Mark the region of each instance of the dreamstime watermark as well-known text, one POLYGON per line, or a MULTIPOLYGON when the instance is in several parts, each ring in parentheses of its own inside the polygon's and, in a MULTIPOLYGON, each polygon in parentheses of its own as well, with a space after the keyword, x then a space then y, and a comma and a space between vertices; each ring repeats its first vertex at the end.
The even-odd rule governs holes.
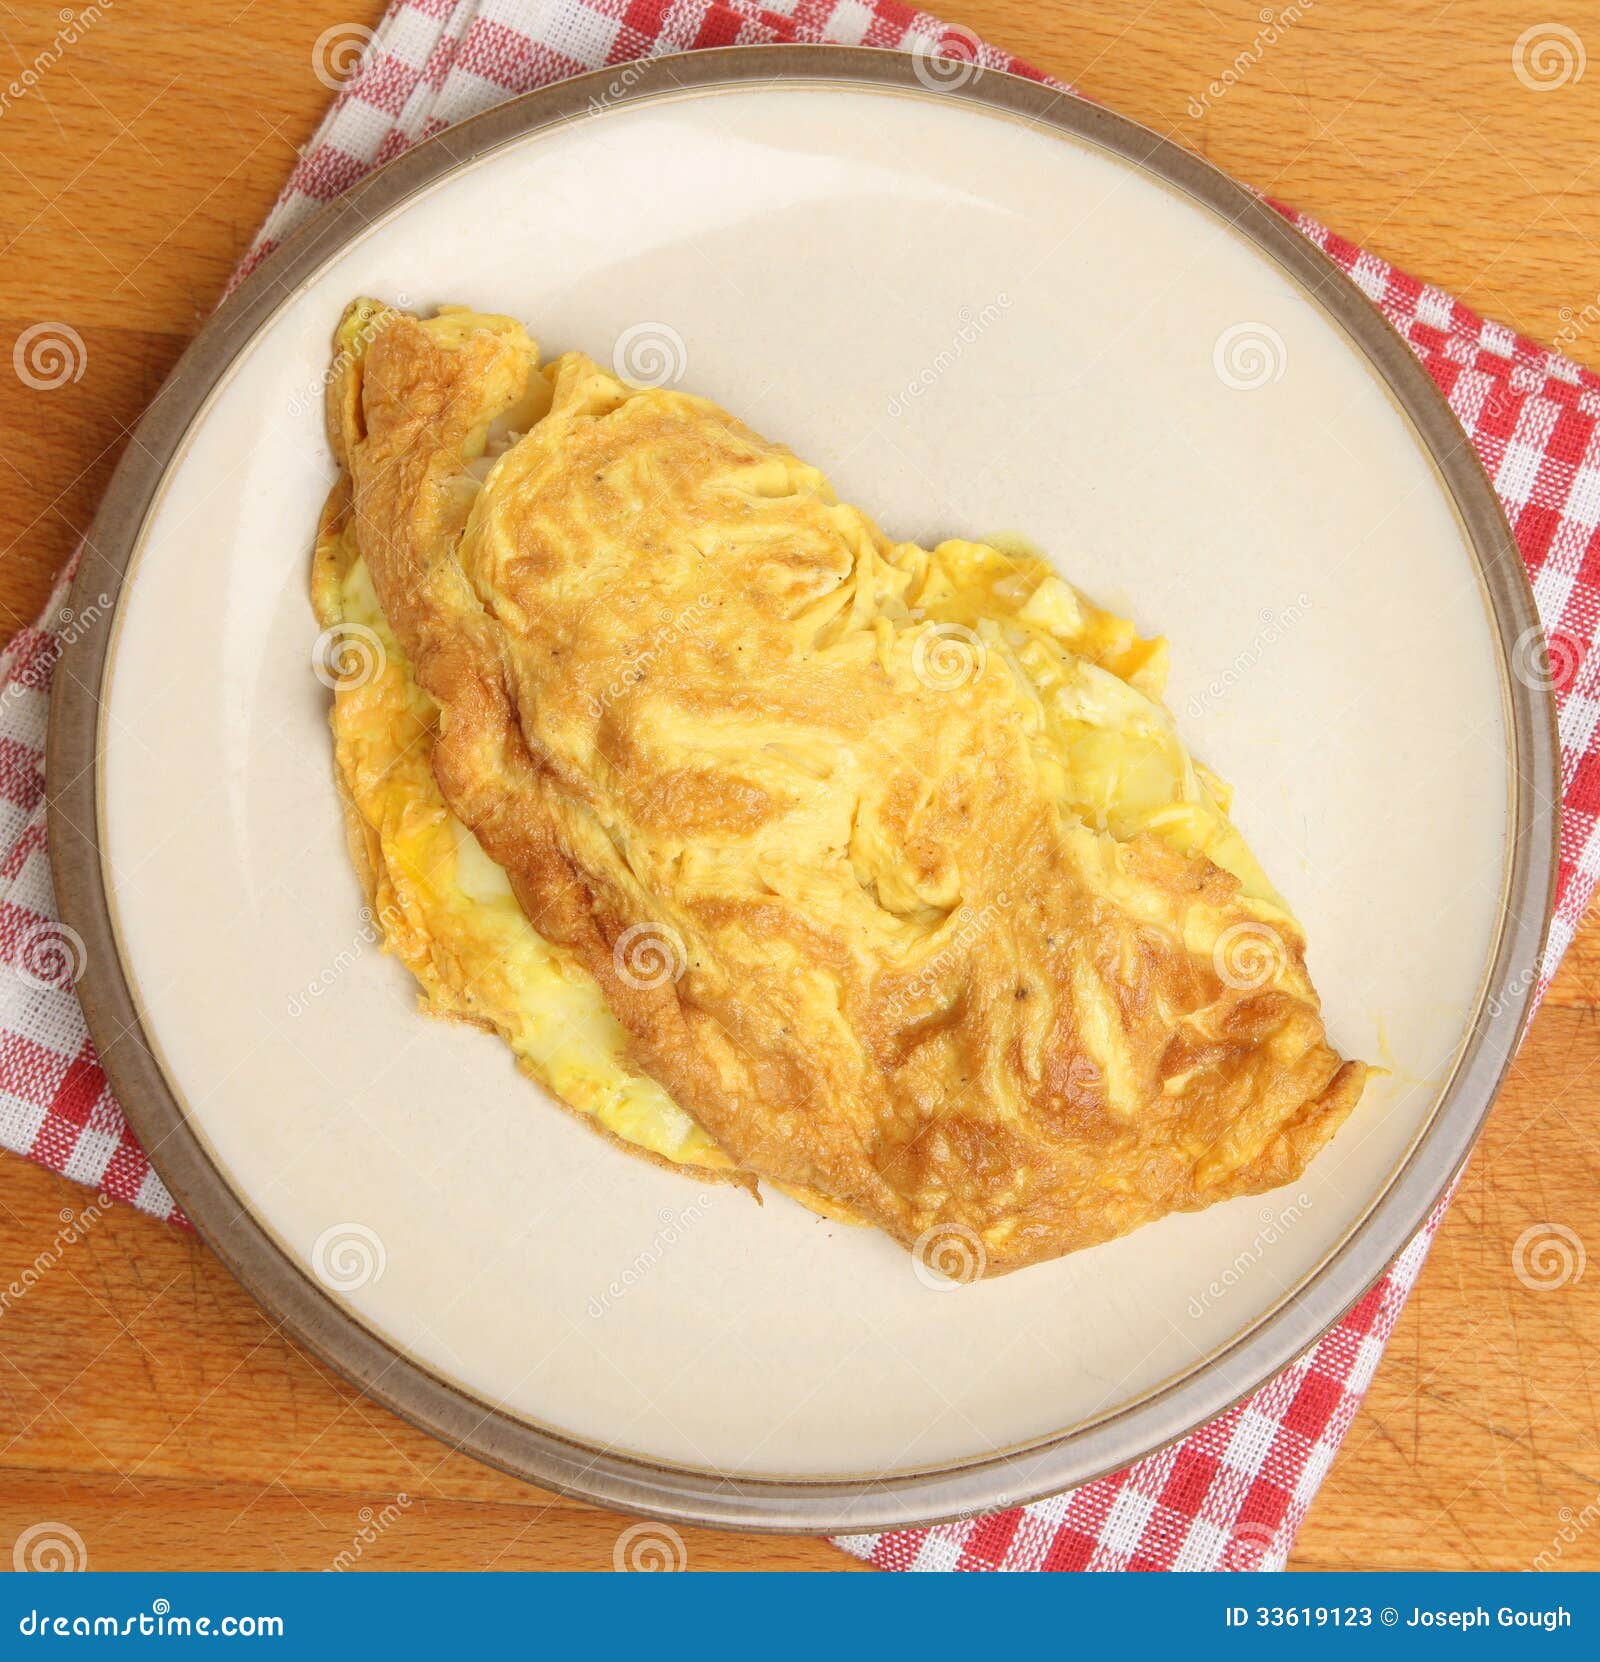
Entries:
POLYGON ((1552 339, 1552 349, 1563 354, 1570 354, 1572 347, 1588 333, 1596 324, 1600 324, 1600 294, 1580 309, 1566 304, 1559 308, 1558 315, 1561 320, 1561 326, 1552 339))
POLYGON ((645 1280, 669 1250, 684 1238, 690 1229, 704 1217, 711 1201, 710 1194, 702 1190, 694 1203, 681 1209, 663 1207, 657 1214, 658 1227, 651 1239, 600 1293, 590 1297, 585 1306, 590 1319, 598 1319, 645 1280))
POLYGON ((1527 992, 1537 981, 1540 973, 1539 966, 1535 965, 1524 969, 1503 988, 1491 993, 1484 1007, 1493 1018, 1498 1019, 1517 1006, 1527 992))
POLYGON ((12 666, 12 677, 0 694, 0 704, 29 693, 48 693, 56 664, 67 647, 74 647, 111 609, 111 597, 102 589, 85 608, 61 607, 54 617, 40 622, 40 627, 23 632, 17 642, 27 641, 27 648, 12 666))
POLYGON ((378 633, 366 624, 342 620, 319 633, 313 644, 311 659, 314 674, 322 685, 333 691, 355 690, 370 684, 382 673, 387 661, 385 649, 378 633))
POLYGON ((686 1570, 688 1558, 686 1546, 680 1534, 666 1523, 647 1521, 630 1525, 619 1534, 613 1549, 613 1569, 618 1572, 680 1572, 686 1570))
POLYGON ((29 326, 18 335, 13 345, 12 358, 14 372, 23 385, 37 391, 52 391, 81 380, 87 368, 87 348, 81 336, 71 325, 56 321, 43 321, 29 326))
POLYGON ((676 615, 663 614, 657 625, 629 655, 627 662, 603 691, 587 700, 586 711, 591 720, 597 720, 623 694, 646 679, 663 651, 681 641, 695 637, 699 625, 708 618, 716 603, 710 595, 702 595, 676 615))
POLYGON ((681 935, 669 925, 652 922, 639 922, 625 929, 613 945, 613 963, 619 977, 629 986, 639 991, 654 990, 681 978, 687 967, 687 954, 681 935))
POLYGON ((1540 1222, 1531 1225, 1521 1233, 1512 1248, 1511 1263, 1517 1279, 1528 1289, 1539 1292, 1557 1291, 1581 1281, 1586 1267, 1586 1252, 1582 1239, 1568 1226, 1551 1222, 1540 1222))
POLYGON ((345 1222, 331 1225, 316 1238, 311 1255, 311 1264, 316 1277, 331 1290, 344 1293, 355 1291, 380 1281, 387 1267, 386 1247, 376 1231, 361 1223, 345 1222))
POLYGON ((78 609, 66 604, 58 610, 52 632, 63 646, 71 646, 86 635, 109 612, 112 602, 110 595, 101 590, 90 604, 78 609))
POLYGON ((978 310, 966 305, 958 309, 956 326, 948 340, 927 364, 911 377, 900 391, 891 396, 886 406, 886 413, 892 418, 897 418, 935 386, 940 379, 960 361, 970 347, 974 346, 1013 304, 1010 295, 1003 290, 978 310))
MULTIPOLYGON (((356 332, 353 338, 342 342, 329 364, 318 377, 296 389, 288 401, 286 408, 289 415, 296 418, 304 415, 323 398, 328 387, 353 364, 390 319, 391 313, 384 309, 373 313, 356 332)), ((409 296, 403 291, 396 294, 395 303, 399 309, 409 308, 409 296)))
POLYGON ((962 26, 945 24, 937 36, 920 34, 914 38, 909 50, 915 76, 923 88, 935 92, 956 90, 982 76, 982 43, 975 32, 962 26))
POLYGON ((77 984, 87 968, 87 947, 81 936, 72 927, 55 920, 40 920, 21 933, 18 940, 12 966, 20 980, 34 989, 68 991, 77 984))
POLYGON ((348 1546, 340 1551, 327 1567, 329 1572, 338 1573, 355 1568, 368 1548, 372 1546, 397 1522, 401 1519, 412 1504, 411 1498, 402 1491, 380 1509, 363 1505, 358 1512, 358 1526, 348 1546))
POLYGON ((395 897, 374 914, 370 906, 363 906, 359 913, 362 923, 355 938, 337 954, 320 973, 286 1001, 286 1012, 293 1017, 301 1016, 317 1000, 334 987, 344 974, 365 955, 368 948, 381 942, 392 927, 404 919, 407 900, 405 888, 397 887, 395 897))
POLYGON ((636 59, 625 66, 621 73, 611 79, 601 91, 590 98, 586 107, 587 114, 596 115, 604 113, 617 101, 624 97, 644 76, 650 59, 636 59))
POLYGON ((659 389, 680 382, 687 368, 688 358, 686 345, 681 335, 668 324, 648 321, 629 326, 615 341, 612 354, 613 371, 619 379, 635 390, 659 389))
MULTIPOLYGON (((1101 1068, 1085 1053, 1074 1054, 1068 1064, 1063 1095, 1068 1104, 1078 1109, 1096 1109, 1104 1106, 1104 1078, 1101 1068)), ((1143 988, 1135 989, 1136 996, 1142 996, 1143 988)))
POLYGON ((1281 334, 1271 326, 1257 321, 1244 321, 1230 326, 1221 332, 1214 343, 1212 359, 1213 370, 1226 387, 1239 391, 1255 391, 1282 380, 1287 367, 1287 349, 1281 334))
POLYGON ((918 636, 913 646, 911 662, 913 673, 924 686, 936 691, 953 691, 977 679, 982 674, 987 658, 986 647, 976 631, 967 626, 951 622, 943 622, 924 629, 918 636))
POLYGON ((63 1572, 79 1572, 88 1570, 88 1552, 82 1536, 69 1525, 54 1521, 36 1523, 23 1530, 13 1544, 12 1565, 16 1573, 63 1572))
POLYGON ((1511 659, 1513 675, 1523 684, 1536 691, 1563 691, 1570 687, 1582 664, 1583 650, 1580 644, 1570 636, 1560 631, 1546 631, 1538 623, 1522 631, 1514 645, 1511 659))
POLYGON ((1220 1560, 1220 1569, 1236 1572, 1256 1572, 1272 1568, 1282 1552, 1277 1531, 1264 1522, 1256 1520, 1236 1523, 1223 1549, 1220 1560))
MULTIPOLYGON (((150 1601, 149 1609, 125 1615, 103 1614, 52 1615, 34 1608, 18 1619, 18 1631, 24 1638, 85 1638, 150 1637, 163 1638, 220 1637, 225 1638, 284 1637, 284 1617, 272 1615, 228 1614, 215 1619, 208 1615, 191 1616, 173 1613, 170 1599, 158 1595, 150 1601)), ((62 1563, 49 1568, 81 1568, 85 1566, 62 1563)))
POLYGON ((992 930, 999 916, 1011 903, 1008 891, 1003 890, 976 912, 963 918, 953 935, 904 986, 897 989, 885 1003, 884 1013, 889 1022, 899 1022, 911 1015, 943 986, 948 976, 959 967, 972 943, 992 930))
POLYGON ((1212 962, 1216 974, 1230 989, 1242 992, 1260 991, 1274 982, 1286 967, 1289 957, 1288 950, 1280 934, 1264 922, 1252 919, 1233 924, 1221 931, 1213 947, 1212 962))
POLYGON ((58 1265, 69 1248, 79 1242, 100 1219, 111 1204, 110 1196, 102 1193, 79 1211, 66 1206, 58 1212, 59 1226, 50 1243, 6 1285, 0 1288, 0 1317, 1 1319, 58 1265))
POLYGON ((78 41, 113 8, 114 0, 78 8, 62 8, 58 14, 58 28, 51 41, 39 50, 21 72, 0 89, 0 118, 7 112, 12 104, 27 95, 78 41))
POLYGON ((1260 1226, 1248 1246, 1241 1250, 1229 1265, 1199 1293, 1189 1299, 1186 1309, 1191 1320, 1197 1320, 1232 1291, 1247 1280, 1254 1269, 1268 1253, 1313 1206, 1312 1196, 1302 1191, 1293 1201, 1279 1210, 1264 1206, 1258 1215, 1260 1226))
POLYGON ((18 637, 19 645, 10 678, 0 695, 0 705, 16 701, 27 693, 48 694, 55 666, 64 650, 86 636, 108 613, 112 603, 110 597, 102 591, 90 603, 79 609, 64 604, 57 612, 54 620, 43 623, 40 628, 18 637))
POLYGON ((913 1270, 920 1283, 936 1291, 948 1291, 973 1284, 982 1278, 988 1263, 987 1249, 980 1235, 968 1225, 952 1221, 935 1225, 920 1234, 912 1248, 913 1270))
POLYGON ((311 55, 312 70, 318 81, 330 91, 339 91, 359 69, 364 55, 374 39, 376 31, 367 25, 347 22, 334 24, 323 30, 314 43, 311 55))
POLYGON ((1536 1554, 1531 1563, 1532 1570, 1548 1572, 1555 1570, 1567 1547, 1574 1544, 1600 1521, 1600 1493, 1578 1512, 1570 1507, 1561 1507, 1557 1514, 1561 1527, 1553 1538, 1550 1546, 1536 1554))
POLYGON ((1278 8, 1264 7, 1257 13, 1260 26, 1250 42, 1236 54, 1230 66, 1216 79, 1212 80, 1199 96, 1190 98, 1185 111, 1191 120, 1199 120, 1229 91, 1240 83, 1304 16, 1314 8, 1315 0, 1298 1, 1278 8))
POLYGON ((1284 637, 1307 615, 1312 605, 1311 597, 1302 591, 1291 604, 1280 609, 1263 608, 1258 614, 1258 627, 1251 639, 1227 667, 1187 700, 1185 707, 1190 718, 1198 718, 1209 707, 1225 699, 1284 637))
POLYGON ((1527 89, 1538 92, 1552 91, 1581 80, 1586 69, 1586 51, 1582 39, 1572 28, 1562 23, 1546 22, 1528 27, 1516 38, 1511 51, 1511 65, 1517 80, 1527 89))

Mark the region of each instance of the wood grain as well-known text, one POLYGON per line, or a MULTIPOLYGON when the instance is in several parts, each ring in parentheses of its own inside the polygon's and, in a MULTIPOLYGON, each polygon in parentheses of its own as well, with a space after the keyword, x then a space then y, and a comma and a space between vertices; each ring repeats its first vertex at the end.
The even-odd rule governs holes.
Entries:
MULTIPOLYGON (((0 1296, 0 1547, 42 1518, 71 1523, 97 1567, 606 1567, 627 1520, 528 1488, 448 1451, 359 1397, 275 1330, 198 1241, 112 1206, 19 1297, 0 1296)), ((1488 313, 1599 366, 1600 343, 1583 322, 1600 289, 1600 73, 1538 91, 1513 72, 1513 46, 1536 15, 1509 0, 1393 6, 1385 0, 1324 0, 1280 7, 1269 40, 1257 5, 1226 0, 1185 8, 1088 0, 966 0, 947 14, 1488 313)), ((118 1, 22 95, 0 103, 0 347, 37 321, 70 323, 87 348, 83 377, 50 393, 27 388, 0 363, 0 636, 32 616, 89 517, 132 424, 212 305, 329 99, 313 70, 314 42, 330 25, 376 21, 377 0, 118 1)), ((1600 1242, 1600 1161, 1592 1128, 1600 1105, 1600 923, 1577 941, 1492 1118, 1367 1400, 1304 1530, 1293 1562, 1306 1568, 1600 1567, 1600 1530, 1571 1523, 1600 1498, 1600 1270, 1542 1292, 1513 1273, 1513 1250, 1528 1229, 1553 1223, 1600 1242)), ((0 1161, 0 1289, 33 1263, 86 1193, 24 1161, 0 1161)), ((683 1531, 690 1567, 842 1568, 849 1562, 824 1543, 683 1531)), ((58 4, 10 0, 0 8, 0 78, 31 67, 60 27, 58 4)))

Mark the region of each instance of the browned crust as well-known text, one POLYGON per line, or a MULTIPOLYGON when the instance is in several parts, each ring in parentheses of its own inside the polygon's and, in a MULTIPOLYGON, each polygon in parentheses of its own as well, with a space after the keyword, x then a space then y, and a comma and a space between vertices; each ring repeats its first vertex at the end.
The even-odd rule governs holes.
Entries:
POLYGON ((329 395, 354 482, 357 537, 388 619, 444 717, 434 768, 446 800, 508 874, 530 921, 589 968, 630 1037, 636 1057, 741 1165, 864 1215, 908 1246, 945 1227, 975 1231, 992 1274, 1093 1244, 1163 1215, 1293 1181, 1356 1103, 1367 1071, 1328 1048, 1293 919, 1272 915, 1280 958, 1267 985, 1233 986, 1185 942, 1196 918, 1210 934, 1263 917, 1225 872, 1143 837, 1108 852, 1042 793, 1028 741, 992 680, 934 704, 899 673, 910 630, 876 633, 881 658, 835 653, 827 624, 797 659, 793 619, 888 551, 871 522, 837 515, 809 481, 777 504, 733 502, 726 480, 786 456, 713 407, 667 393, 633 398, 609 379, 572 367, 561 428, 539 428, 547 474, 496 496, 500 542, 463 551, 462 461, 486 422, 521 395, 535 369, 532 348, 516 326, 490 323, 449 346, 404 314, 390 314, 329 395), (645 881, 619 853, 618 835, 650 851, 680 828, 721 848, 755 848, 761 827, 793 806, 730 766, 668 765, 644 737, 663 697, 713 723, 753 707, 800 738, 824 728, 884 771, 861 802, 927 906, 909 921, 868 884, 852 932, 748 881, 708 898, 645 881), (720 608, 693 656, 679 653, 584 727, 573 686, 587 652, 600 675, 615 670, 630 595, 690 571, 720 608), (656 985, 620 973, 617 951, 629 929, 662 925, 686 940, 688 973, 656 985), (1108 1004, 1132 1067, 1130 1115, 1091 1064, 1083 1024, 1108 1004), (659 497, 618 515, 607 470, 649 456, 659 497), (743 526, 782 531, 750 554, 743 526), (1149 915, 1137 918, 1114 896, 1130 884, 1149 915), (989 923, 973 940, 956 929, 968 912, 989 923), (940 911, 953 868, 960 891, 955 909, 940 911), (890 730, 901 749, 872 748, 890 730))

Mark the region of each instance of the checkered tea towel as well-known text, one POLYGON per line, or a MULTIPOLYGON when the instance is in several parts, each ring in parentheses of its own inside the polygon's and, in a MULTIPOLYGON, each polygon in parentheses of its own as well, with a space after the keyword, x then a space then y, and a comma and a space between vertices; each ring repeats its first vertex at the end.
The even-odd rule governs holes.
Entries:
MULTIPOLYGON (((515 95, 593 68, 704 46, 792 41, 861 44, 951 58, 969 74, 994 69, 1045 79, 1007 54, 888 0, 397 0, 375 31, 348 25, 326 31, 316 44, 316 68, 341 90, 238 274, 241 278, 313 211, 377 165, 431 134, 515 95)), ((841 1539, 841 1547, 886 1569, 1250 1569, 1279 1567, 1356 1409, 1425 1256, 1442 1207, 1378 1285, 1308 1353, 1251 1398, 1174 1446, 1121 1472, 1046 1501, 947 1526, 841 1539)), ((1400 331, 1449 400, 1500 494, 1531 576, 1550 645, 1525 641, 1519 672, 1546 676, 1558 693, 1565 801, 1558 908, 1544 971, 1546 980, 1574 934, 1600 869, 1600 744, 1594 735, 1600 710, 1600 378, 1469 310, 1293 213, 1290 220, 1342 267, 1400 331)), ((73 990, 81 946, 56 922, 45 854, 42 753, 51 671, 64 639, 93 622, 68 610, 64 577, 40 623, 21 632, 0 657, 0 1144, 175 1222, 174 1205, 131 1135, 96 1060, 73 990)))

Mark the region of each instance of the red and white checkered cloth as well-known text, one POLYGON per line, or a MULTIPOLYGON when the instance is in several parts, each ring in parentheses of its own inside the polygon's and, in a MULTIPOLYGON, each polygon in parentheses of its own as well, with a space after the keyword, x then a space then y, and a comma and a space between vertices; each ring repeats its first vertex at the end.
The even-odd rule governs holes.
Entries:
MULTIPOLYGON (((411 144, 507 98, 589 69, 702 46, 799 40, 927 50, 1044 80, 1017 59, 887 0, 397 0, 374 33, 350 25, 327 31, 315 46, 319 69, 354 68, 238 273, 241 278, 314 209, 411 144)), ((1248 1569, 1280 1567, 1362 1396, 1426 1254, 1443 1207, 1362 1302, 1306 1355, 1248 1400, 1170 1449, 1057 1498, 960 1524, 840 1540, 843 1548, 887 1569, 1248 1569)), ((1546 981, 1572 938, 1600 871, 1600 649, 1600 377, 1471 312, 1304 218, 1288 217, 1341 266, 1397 327, 1444 392, 1495 483, 1533 579, 1559 702, 1564 808, 1557 914, 1543 971, 1546 981)), ((182 1221, 111 1097, 73 992, 78 946, 56 922, 45 852, 42 757, 49 683, 62 636, 74 628, 63 579, 43 617, 0 654, 0 1144, 174 1222, 182 1221)))

